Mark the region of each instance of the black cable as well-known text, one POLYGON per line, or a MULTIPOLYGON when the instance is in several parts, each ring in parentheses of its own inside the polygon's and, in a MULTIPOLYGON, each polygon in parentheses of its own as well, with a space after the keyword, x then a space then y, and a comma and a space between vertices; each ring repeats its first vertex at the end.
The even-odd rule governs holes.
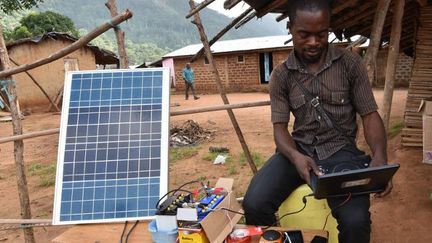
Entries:
POLYGON ((125 221, 124 227, 121 235, 120 242, 121 243, 123 242, 123 239, 124 235, 128 222, 129 221, 125 221))
POLYGON ((188 192, 188 193, 192 194, 192 192, 186 190, 180 189, 183 187, 190 184, 200 182, 200 180, 192 180, 194 181, 190 181, 183 184, 177 188, 172 190, 168 192, 160 198, 156 204, 156 209, 158 208, 160 201, 164 198, 169 194, 171 193, 175 194, 178 191, 188 192))
POLYGON ((313 196, 313 194, 309 194, 304 196, 303 196, 302 200, 303 204, 303 207, 301 209, 294 212, 291 212, 287 213, 280 217, 279 218, 276 222, 269 226, 264 227, 263 230, 265 230, 276 225, 281 219, 287 216, 299 213, 305 209, 307 202, 306 196, 307 197, 313 196))
POLYGON ((239 214, 244 216, 244 213, 243 213, 236 211, 226 208, 220 208, 220 210, 226 210, 226 211, 234 213, 239 214))
POLYGON ((189 194, 193 194, 193 192, 186 190, 180 189, 176 188, 178 189, 174 189, 168 192, 161 197, 157 202, 155 208, 158 209, 159 205, 159 204, 163 198, 165 198, 168 194, 179 191, 191 193, 189 194))
POLYGON ((136 226, 138 225, 139 221, 138 219, 137 222, 136 220, 133 226, 132 226, 128 233, 126 237, 125 243, 127 243, 129 238, 129 237, 136 226))
POLYGON ((187 182, 177 188, 178 189, 180 189, 187 185, 200 182, 200 180, 196 180, 188 182, 187 182))

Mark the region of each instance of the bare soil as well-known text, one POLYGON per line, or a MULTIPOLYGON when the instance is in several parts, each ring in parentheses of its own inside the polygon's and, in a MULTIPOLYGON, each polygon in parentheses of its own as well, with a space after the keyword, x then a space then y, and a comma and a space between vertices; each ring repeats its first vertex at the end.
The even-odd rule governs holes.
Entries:
MULTIPOLYGON (((388 154, 390 162, 396 162, 401 164, 401 168, 394 178, 394 188, 392 194, 384 198, 372 198, 372 205, 371 209, 373 223, 372 242, 378 243, 385 242, 432 242, 432 202, 429 198, 432 191, 432 165, 421 164, 422 152, 420 148, 405 148, 401 146, 400 133, 389 138, 388 154)), ((195 156, 170 163, 169 174, 169 188, 175 188, 188 181, 200 178, 206 178, 212 185, 220 177, 231 177, 235 179, 234 189, 238 197, 243 195, 252 176, 252 172, 247 163, 240 162, 241 147, 226 111, 203 113, 171 117, 171 124, 180 124, 189 119, 195 120, 204 128, 217 131, 213 140, 200 145, 195 156), (209 146, 222 146, 230 149, 231 161, 223 165, 214 165, 209 161, 202 159, 208 152, 209 146)), ((33 218, 52 218, 52 208, 54 192, 54 186, 49 184, 42 185, 50 174, 38 168, 55 165, 57 156, 58 134, 25 140, 25 164, 29 167, 28 180, 33 218)), ((234 111, 249 148, 253 153, 257 153, 265 160, 272 154, 275 148, 273 140, 273 134, 270 119, 270 108, 266 106, 252 108, 238 109, 234 111)), ((20 218, 20 211, 15 172, 13 150, 13 143, 0 144, 0 219, 20 218)), ((40 113, 27 116, 23 122, 25 132, 44 130, 59 127, 60 115, 49 113, 40 113)), ((202 95, 200 100, 184 100, 183 95, 171 95, 171 104, 179 103, 171 110, 181 110, 222 104, 221 98, 217 95, 202 95)), ((394 94, 390 127, 396 126, 402 122, 407 92, 406 90, 396 90, 394 94)), ((37 242, 48 242, 66 230, 68 227, 39 227, 35 229, 37 242)), ((228 95, 231 104, 238 103, 268 100, 268 94, 262 93, 237 93, 228 95)), ((0 224, 0 241, 7 242, 23 242, 23 235, 21 230, 7 230, 0 224)), ((6 137, 12 135, 12 128, 11 123, 0 123, 0 137, 6 137)), ((375 94, 378 104, 382 104, 383 90, 375 90, 375 94)), ((360 147, 367 150, 367 146, 361 132, 358 143, 360 147)))

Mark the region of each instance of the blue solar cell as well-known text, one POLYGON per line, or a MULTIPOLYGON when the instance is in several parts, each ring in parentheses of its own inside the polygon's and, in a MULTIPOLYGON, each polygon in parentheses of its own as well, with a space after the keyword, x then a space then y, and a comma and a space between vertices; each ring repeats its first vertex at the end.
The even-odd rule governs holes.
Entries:
POLYGON ((166 70, 137 70, 104 71, 73 73, 67 81, 70 85, 65 85, 65 92, 70 92, 69 99, 63 102, 67 109, 67 120, 62 126, 61 138, 65 146, 58 149, 63 159, 59 164, 63 163, 61 174, 56 184, 60 191, 55 203, 54 222, 58 224, 89 222, 102 222, 116 220, 123 221, 129 217, 141 217, 146 218, 155 214, 154 204, 167 190, 167 160, 161 161, 161 146, 167 151, 167 145, 162 144, 162 136, 167 142, 167 134, 161 135, 163 124, 168 125, 168 120, 163 120, 163 114, 168 114, 168 99, 163 97, 168 91, 168 74, 166 70), (167 111, 162 109, 164 103, 167 111))

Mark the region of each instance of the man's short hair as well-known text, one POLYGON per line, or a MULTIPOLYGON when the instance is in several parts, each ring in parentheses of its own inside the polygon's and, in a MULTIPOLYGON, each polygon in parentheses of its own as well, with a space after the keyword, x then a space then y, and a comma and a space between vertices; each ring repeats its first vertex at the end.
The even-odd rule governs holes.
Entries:
POLYGON ((293 0, 289 2, 288 9, 288 14, 290 23, 292 24, 295 22, 297 9, 298 10, 315 11, 320 11, 320 10, 324 11, 328 11, 330 17, 331 9, 330 4, 330 0, 293 0))

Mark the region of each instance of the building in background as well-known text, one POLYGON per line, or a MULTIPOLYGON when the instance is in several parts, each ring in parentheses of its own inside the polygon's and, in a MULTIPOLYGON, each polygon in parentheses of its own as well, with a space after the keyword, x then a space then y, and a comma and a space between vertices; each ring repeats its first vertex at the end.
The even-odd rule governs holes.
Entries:
MULTIPOLYGON (((82 70, 92 70, 106 68, 117 68, 119 64, 119 60, 116 54, 110 51, 102 49, 94 45, 88 44, 69 54, 62 58, 28 71, 43 88, 53 100, 60 94, 63 88, 65 76, 65 71, 82 70)), ((8 43, 7 47, 10 59, 20 65, 33 63, 37 60, 45 58, 57 51, 70 45, 78 39, 64 33, 51 32, 39 37, 22 39, 14 42, 8 43)), ((27 109, 34 111, 40 110, 47 111, 51 103, 48 100, 27 74, 23 72, 13 76, 17 85, 18 98, 22 110, 27 109)))

